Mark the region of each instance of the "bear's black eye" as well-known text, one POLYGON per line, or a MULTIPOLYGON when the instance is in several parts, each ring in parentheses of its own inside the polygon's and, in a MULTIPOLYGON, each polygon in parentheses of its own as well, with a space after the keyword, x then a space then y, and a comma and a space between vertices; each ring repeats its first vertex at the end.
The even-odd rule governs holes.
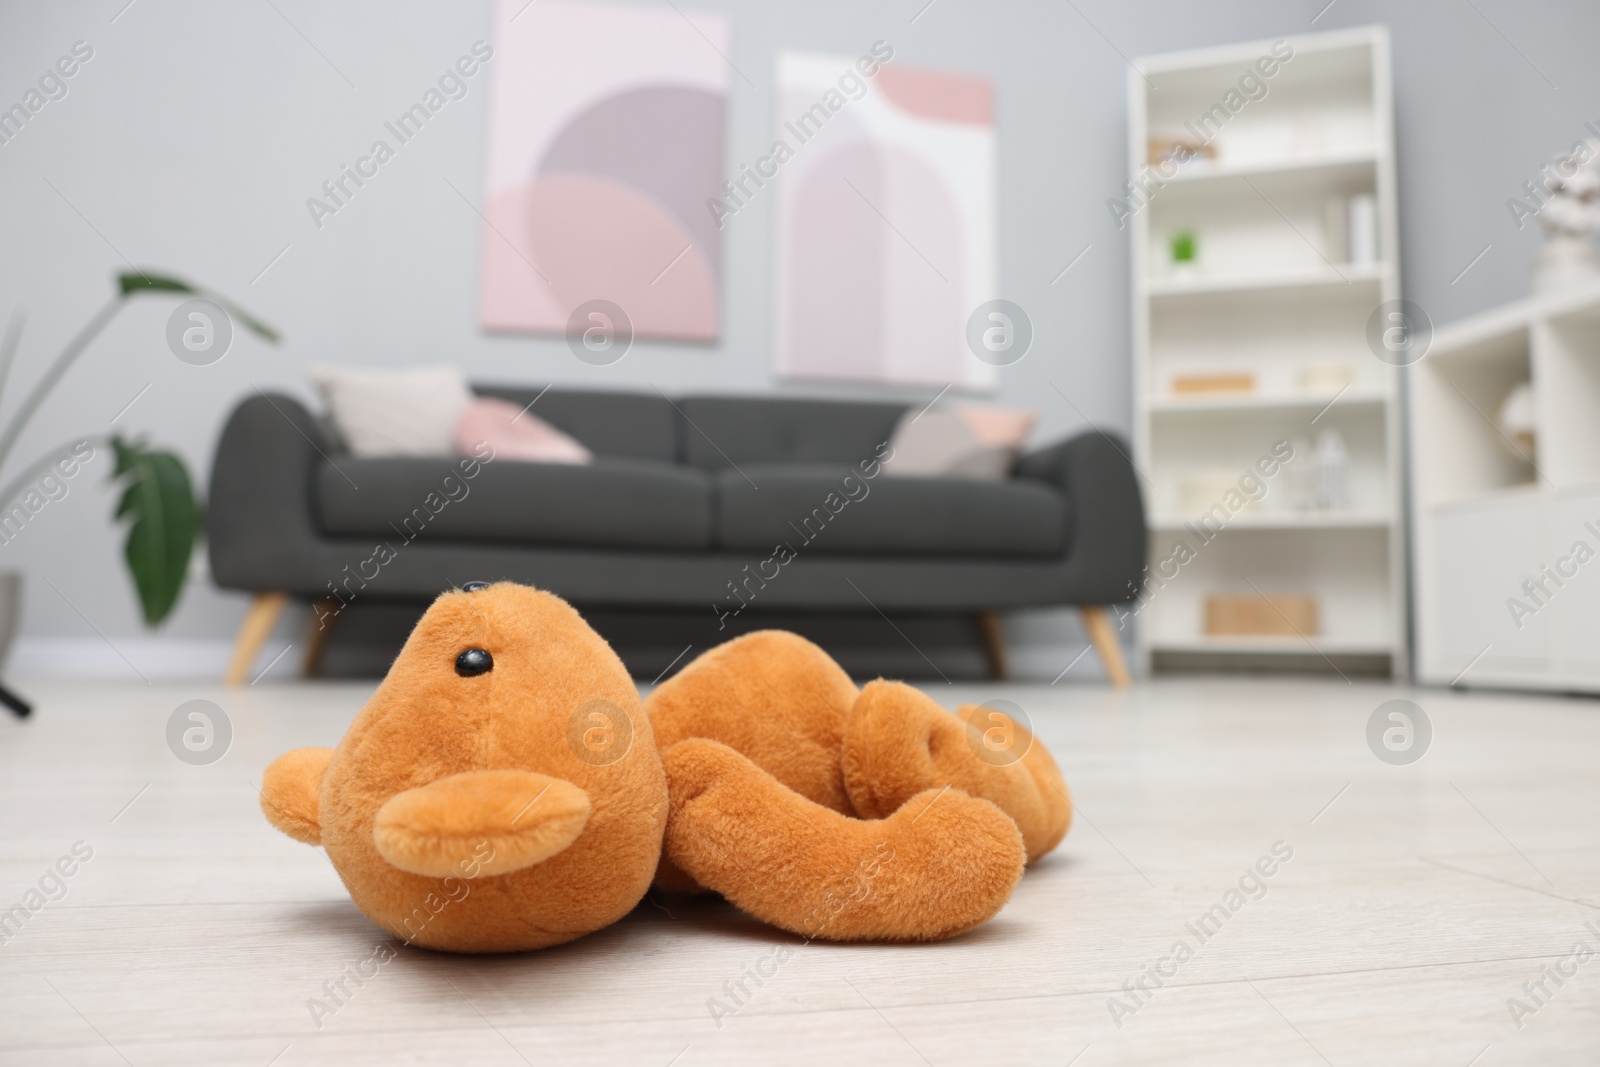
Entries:
POLYGON ((470 593, 490 588, 490 583, 482 581, 469 581, 461 587, 462 591, 470 593))
POLYGON ((489 652, 480 648, 469 648, 458 654, 455 663, 455 669, 458 675, 465 677, 473 677, 489 672, 493 667, 493 659, 489 652))

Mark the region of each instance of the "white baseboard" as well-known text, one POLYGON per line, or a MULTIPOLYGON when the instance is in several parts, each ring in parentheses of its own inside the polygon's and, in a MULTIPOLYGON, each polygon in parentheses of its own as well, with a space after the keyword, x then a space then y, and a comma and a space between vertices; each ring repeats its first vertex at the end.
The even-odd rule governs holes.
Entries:
MULTIPOLYGON (((232 655, 232 641, 221 639, 186 639, 141 636, 116 638, 112 644, 101 638, 55 637, 19 637, 5 664, 6 675, 18 678, 26 677, 120 680, 220 680, 232 655)), ((251 679, 266 670, 271 677, 292 677, 299 663, 294 656, 284 654, 291 646, 288 642, 270 641, 257 659, 251 679)))
MULTIPOLYGON (((1088 642, 1073 642, 1068 644, 1011 644, 1008 649, 1010 678, 1015 681, 1052 683, 1059 679, 1060 684, 1091 682, 1104 683, 1107 679, 1103 666, 1088 642)), ((1129 650, 1124 648, 1125 658, 1130 656, 1129 650)))
MULTIPOLYGON (((4 667, 7 675, 18 678, 28 677, 121 680, 220 680, 232 655, 232 641, 219 639, 185 639, 143 636, 116 638, 113 645, 100 638, 19 637, 4 667)), ((1008 650, 1012 680, 1034 682, 1102 682, 1106 677, 1098 658, 1086 643, 1029 643, 1012 643, 1008 650)), ((266 677, 285 679, 294 677, 298 667, 298 656, 288 653, 291 643, 270 640, 253 665, 252 680, 266 671, 266 677)))

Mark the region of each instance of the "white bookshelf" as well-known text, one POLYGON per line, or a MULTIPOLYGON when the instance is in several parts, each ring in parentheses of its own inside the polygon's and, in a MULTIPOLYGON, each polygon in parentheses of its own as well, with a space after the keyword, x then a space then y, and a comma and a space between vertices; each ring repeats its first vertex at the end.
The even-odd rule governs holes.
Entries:
POLYGON ((1366 340, 1368 320, 1381 303, 1400 299, 1389 45, 1386 29, 1371 27, 1287 39, 1292 59, 1274 57, 1274 40, 1139 59, 1130 75, 1130 165, 1134 177, 1147 173, 1150 138, 1196 137, 1184 124, 1211 110, 1263 56, 1278 59, 1264 96, 1247 102, 1210 133, 1215 157, 1190 159, 1151 193, 1128 221, 1132 243, 1136 461, 1147 482, 1152 571, 1184 540, 1194 552, 1175 577, 1148 588, 1138 623, 1143 667, 1357 665, 1400 673, 1408 671, 1400 449, 1400 370, 1374 356, 1366 340), (1344 506, 1321 510, 1295 507, 1287 470, 1268 480, 1265 498, 1232 516, 1218 535, 1201 545, 1191 526, 1205 488, 1229 470, 1241 475, 1280 441, 1310 443, 1330 427, 1342 437, 1348 456, 1344 506), (1300 636, 1220 637, 1204 632, 1205 599, 1210 595, 1311 595, 1318 605, 1318 631, 1300 636), (1346 231, 1331 223, 1330 206, 1361 197, 1373 207, 1368 256, 1352 263, 1346 231), (1220 393, 1177 391, 1179 378, 1248 375, 1252 388, 1220 393), (1169 251, 1173 234, 1193 232, 1198 252, 1192 265, 1176 265, 1169 251))
POLYGON ((1600 558, 1564 567, 1576 573, 1557 582, 1546 577, 1580 540, 1600 554, 1600 512, 1600 285, 1520 301, 1440 329, 1413 375, 1410 400, 1417 674, 1426 683, 1600 692, 1600 558), (1532 383, 1536 443, 1531 463, 1498 428, 1498 410, 1508 390, 1523 380, 1532 383), (1523 582, 1545 580, 1537 601, 1524 592, 1523 582), (1515 598, 1535 611, 1518 619, 1507 602, 1515 598))

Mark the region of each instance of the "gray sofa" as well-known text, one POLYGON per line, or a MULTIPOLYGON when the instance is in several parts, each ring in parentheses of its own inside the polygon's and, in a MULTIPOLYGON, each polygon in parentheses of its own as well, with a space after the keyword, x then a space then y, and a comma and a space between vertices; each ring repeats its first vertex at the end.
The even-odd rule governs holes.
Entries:
MULTIPOLYGON (((212 470, 208 515, 209 565, 218 586, 257 594, 237 645, 230 681, 242 678, 284 604, 293 599, 321 602, 320 618, 356 600, 419 601, 471 580, 510 579, 549 589, 584 609, 692 609, 722 621, 784 610, 900 615, 973 614, 983 619, 997 675, 1005 669, 995 612, 1024 606, 1079 605, 1113 680, 1126 678, 1103 605, 1130 600, 1141 583, 1147 543, 1141 495, 1123 444, 1089 432, 1023 456, 1008 481, 893 477, 876 465, 907 405, 773 397, 693 396, 670 400, 662 395, 483 385, 475 391, 525 406, 596 453, 592 466, 564 466, 491 460, 471 468, 449 458, 354 458, 322 419, 290 396, 258 394, 239 403, 223 430, 212 470)), ((326 626, 313 626, 310 663, 326 626)))

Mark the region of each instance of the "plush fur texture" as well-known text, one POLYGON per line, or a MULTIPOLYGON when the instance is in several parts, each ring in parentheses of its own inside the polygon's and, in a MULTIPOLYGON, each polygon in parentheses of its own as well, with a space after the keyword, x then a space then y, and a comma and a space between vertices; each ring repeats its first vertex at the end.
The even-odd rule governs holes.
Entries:
POLYGON ((269 765, 262 788, 262 809, 276 826, 303 841, 307 810, 315 812, 321 842, 360 910, 391 934, 421 946, 469 952, 515 951, 559 944, 613 923, 640 902, 658 864, 667 811, 666 781, 634 683, 610 648, 562 599, 506 582, 483 590, 442 594, 421 620, 386 677, 326 763, 314 807, 307 801, 311 759, 301 749, 269 765), (632 736, 624 755, 609 764, 574 740, 591 728, 591 713, 627 720, 609 724, 614 736, 632 736), (459 652, 481 647, 493 656, 493 670, 468 678, 455 672, 459 652))
POLYGON ((556 944, 607 926, 636 905, 653 880, 662 890, 715 891, 758 918, 804 937, 838 940, 927 940, 951 936, 987 920, 1004 905, 1027 863, 1054 848, 1071 824, 1071 802, 1054 760, 1025 729, 987 708, 963 708, 954 716, 915 688, 881 680, 859 690, 825 652, 791 633, 756 632, 706 652, 642 703, 621 662, 570 606, 550 594, 504 582, 479 591, 444 593, 421 620, 388 675, 335 750, 299 749, 281 756, 265 772, 260 805, 271 823, 293 838, 324 847, 360 910, 394 935, 423 946, 466 952, 516 951, 556 944), (457 656, 468 648, 488 651, 494 667, 477 675, 457 673, 457 656))

